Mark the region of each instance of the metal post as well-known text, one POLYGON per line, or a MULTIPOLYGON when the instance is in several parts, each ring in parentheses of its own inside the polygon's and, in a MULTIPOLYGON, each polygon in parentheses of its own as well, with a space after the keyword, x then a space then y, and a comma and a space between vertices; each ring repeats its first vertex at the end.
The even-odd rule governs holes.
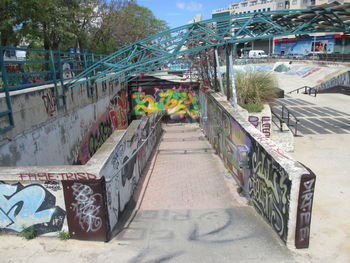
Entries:
POLYGON ((8 130, 6 129, 11 129, 14 125, 14 121, 12 107, 10 93, 9 94, 8 79, 7 72, 4 61, 4 55, 6 51, 6 50, 1 47, 0 48, 0 62, 2 74, 3 88, 5 93, 6 99, 6 104, 7 104, 9 124, 8 127, 4 128, 0 128, 1 133, 2 132, 8 130))
MULTIPOLYGON (((237 96, 235 84, 235 74, 233 68, 233 61, 232 48, 231 51, 229 58, 229 63, 230 65, 229 70, 230 68, 229 73, 231 81, 231 86, 233 102, 233 107, 235 107, 236 108, 238 103, 237 100, 237 96)), ((236 51, 237 46, 235 43, 233 51, 235 55, 237 54, 236 51)))
POLYGON ((214 89, 217 90, 217 81, 218 83, 217 74, 217 65, 215 55, 216 57, 215 53, 215 49, 217 48, 214 48, 214 89))
POLYGON ((225 47, 226 55, 226 91, 227 101, 231 100, 230 99, 230 65, 230 57, 231 49, 230 44, 226 44, 226 49, 225 47))
POLYGON ((224 93, 224 89, 223 85, 221 72, 220 70, 220 66, 218 54, 217 49, 215 49, 215 56, 217 68, 217 75, 219 82, 221 92, 222 96, 226 95, 224 93))

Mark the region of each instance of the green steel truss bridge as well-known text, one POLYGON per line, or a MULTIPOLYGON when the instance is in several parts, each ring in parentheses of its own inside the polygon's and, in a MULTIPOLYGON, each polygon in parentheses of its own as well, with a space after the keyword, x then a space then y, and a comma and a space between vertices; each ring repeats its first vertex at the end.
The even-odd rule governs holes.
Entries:
POLYGON ((151 36, 122 48, 116 52, 99 61, 88 68, 67 83, 65 87, 73 87, 80 84, 91 81, 95 81, 100 82, 106 80, 126 80, 131 79, 139 74, 154 72, 160 68, 165 64, 190 54, 195 54, 201 51, 214 47, 218 47, 237 43, 282 36, 330 32, 337 33, 350 33, 350 4, 346 4, 342 5, 336 2, 314 7, 309 9, 289 10, 283 10, 242 14, 237 14, 198 22, 165 31, 151 36))

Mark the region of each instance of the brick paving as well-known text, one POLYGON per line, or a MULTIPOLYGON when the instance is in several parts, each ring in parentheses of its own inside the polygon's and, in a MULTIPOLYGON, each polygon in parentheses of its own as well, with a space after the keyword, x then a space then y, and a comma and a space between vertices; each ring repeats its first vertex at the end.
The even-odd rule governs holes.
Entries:
POLYGON ((139 209, 144 210, 173 209, 192 209, 227 208, 241 205, 242 201, 237 200, 234 196, 233 183, 229 187, 224 176, 228 174, 222 162, 211 147, 210 143, 206 139, 197 124, 163 124, 164 133, 157 152, 153 158, 154 169, 150 169, 149 176, 149 182, 139 209))

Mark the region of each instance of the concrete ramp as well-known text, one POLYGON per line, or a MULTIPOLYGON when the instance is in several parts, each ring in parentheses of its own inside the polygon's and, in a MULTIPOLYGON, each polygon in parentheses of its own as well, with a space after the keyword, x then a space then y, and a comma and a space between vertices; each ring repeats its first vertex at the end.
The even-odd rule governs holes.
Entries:
POLYGON ((114 241, 125 242, 138 253, 128 262, 265 262, 294 262, 293 256, 264 220, 260 218, 252 207, 247 205, 247 200, 237 194, 236 187, 231 175, 227 172, 222 162, 200 130, 198 124, 179 124, 175 125, 163 125, 164 133, 158 150, 152 160, 146 176, 137 206, 138 210, 134 218, 117 236, 114 241))

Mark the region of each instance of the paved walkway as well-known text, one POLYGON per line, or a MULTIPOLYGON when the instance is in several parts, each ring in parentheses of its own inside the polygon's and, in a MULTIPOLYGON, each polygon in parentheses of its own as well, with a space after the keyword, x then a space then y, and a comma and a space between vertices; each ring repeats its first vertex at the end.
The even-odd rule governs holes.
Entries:
POLYGON ((119 234, 108 243, 75 240, 61 241, 56 238, 48 238, 42 237, 29 241, 23 240, 19 237, 14 236, 0 235, 0 262, 49 262, 53 263, 68 262, 119 262, 138 263, 183 262, 270 262, 295 262, 294 254, 289 251, 263 219, 256 213, 254 209, 246 204, 246 199, 240 197, 237 193, 234 180, 227 172, 222 162, 215 153, 199 128, 198 124, 180 124, 176 125, 164 125, 165 131, 157 152, 153 157, 146 175, 145 175, 137 205, 139 209, 132 219, 119 234))
MULTIPOLYGON (((302 94, 296 95, 293 96, 289 95, 282 99, 276 99, 273 109, 280 117, 281 115, 282 106, 286 106, 291 113, 299 120, 298 127, 298 135, 319 134, 350 134, 350 115, 342 110, 336 110, 332 104, 332 107, 322 106, 315 104, 317 98, 311 100, 309 95, 302 94), (310 100, 308 102, 304 99, 310 100)), ((331 94, 319 94, 318 97, 330 97, 331 94)), ((295 126, 295 119, 291 117, 290 123, 295 126)), ((340 94, 334 94, 337 95, 345 96, 340 94)))
POLYGON ((165 132, 146 178, 143 191, 138 205, 139 209, 133 221, 114 240, 128 242, 128 246, 132 247, 139 253, 129 262, 294 262, 292 255, 267 224, 256 213, 252 207, 246 205, 246 200, 238 196, 235 184, 232 178, 227 172, 222 162, 214 152, 200 130, 198 124, 179 124, 175 125, 164 125, 165 132))

